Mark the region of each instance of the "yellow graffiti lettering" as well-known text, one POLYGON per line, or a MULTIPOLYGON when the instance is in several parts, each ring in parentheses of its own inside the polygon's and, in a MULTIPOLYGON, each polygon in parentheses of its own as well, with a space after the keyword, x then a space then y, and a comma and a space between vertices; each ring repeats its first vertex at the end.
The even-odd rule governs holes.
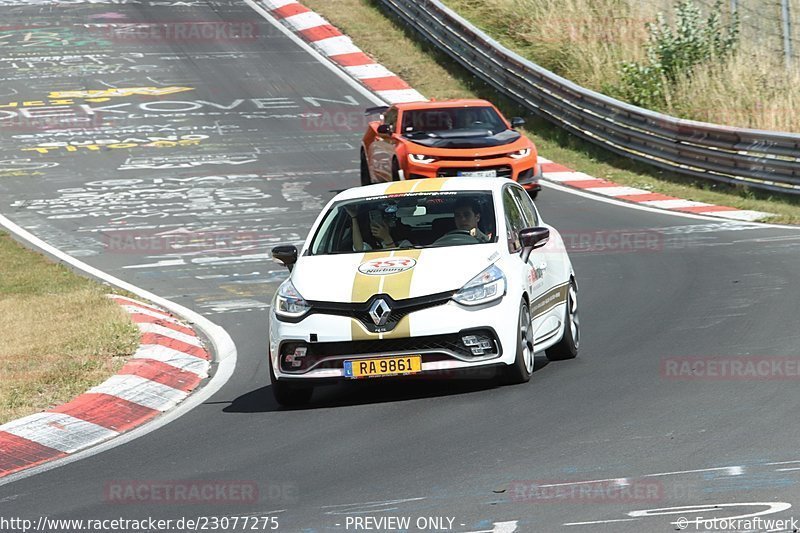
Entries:
POLYGON ((133 148, 138 146, 137 144, 133 143, 117 143, 113 144, 105 145, 109 148, 133 148))
POLYGON ((174 147, 178 144, 177 143, 173 141, 154 141, 156 142, 149 143, 144 146, 153 147, 174 147))
POLYGON ((136 95, 145 96, 160 96, 195 90, 190 87, 182 87, 174 86, 172 87, 145 87, 115 88, 95 90, 53 91, 49 93, 49 98, 79 98, 84 99, 97 98, 123 97, 136 95))

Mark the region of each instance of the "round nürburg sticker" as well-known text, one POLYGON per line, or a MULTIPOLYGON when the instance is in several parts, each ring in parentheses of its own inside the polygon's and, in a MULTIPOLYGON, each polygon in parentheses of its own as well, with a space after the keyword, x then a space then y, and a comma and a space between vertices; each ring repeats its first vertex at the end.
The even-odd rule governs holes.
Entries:
POLYGON ((362 263, 358 268, 359 272, 366 275, 387 275, 394 274, 406 271, 412 268, 416 265, 416 260, 408 257, 389 257, 387 258, 378 258, 362 263))

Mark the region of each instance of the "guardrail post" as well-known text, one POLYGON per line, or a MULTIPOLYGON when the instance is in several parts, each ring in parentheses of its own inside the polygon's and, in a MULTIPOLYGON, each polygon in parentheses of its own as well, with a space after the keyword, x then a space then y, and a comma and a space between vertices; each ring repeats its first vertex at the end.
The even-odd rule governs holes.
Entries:
POLYGON ((793 57, 792 56, 792 34, 789 0, 781 0, 781 5, 782 23, 784 42, 785 63, 787 70, 791 70, 793 57))

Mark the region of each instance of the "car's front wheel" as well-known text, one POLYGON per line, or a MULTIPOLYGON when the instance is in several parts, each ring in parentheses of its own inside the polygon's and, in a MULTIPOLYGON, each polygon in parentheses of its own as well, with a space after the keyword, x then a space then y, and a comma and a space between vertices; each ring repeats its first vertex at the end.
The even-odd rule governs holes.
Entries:
POLYGON ((578 309, 577 286, 574 280, 571 280, 569 286, 566 305, 565 316, 565 325, 563 337, 557 344, 546 350, 546 355, 549 361, 553 361, 569 359, 575 358, 578 354, 578 350, 580 342, 580 325, 578 309))
POLYGON ((534 351, 533 334, 530 313, 527 302, 523 299, 520 304, 518 330, 516 348, 516 357, 514 363, 506 369, 505 383, 509 384, 521 384, 529 381, 533 372, 534 360, 534 351))
POLYGON ((392 161, 391 172, 392 181, 399 181, 401 180, 400 175, 400 168, 398 160, 395 157, 392 161))
POLYGON ((366 156, 364 151, 362 149, 360 159, 360 178, 362 186, 369 185, 372 183, 368 164, 366 156))
POLYGON ((277 380, 274 373, 271 362, 270 361, 269 367, 271 382, 271 386, 274 398, 278 404, 284 407, 296 407, 306 405, 310 400, 313 393, 313 387, 300 385, 291 384, 284 381, 277 380))

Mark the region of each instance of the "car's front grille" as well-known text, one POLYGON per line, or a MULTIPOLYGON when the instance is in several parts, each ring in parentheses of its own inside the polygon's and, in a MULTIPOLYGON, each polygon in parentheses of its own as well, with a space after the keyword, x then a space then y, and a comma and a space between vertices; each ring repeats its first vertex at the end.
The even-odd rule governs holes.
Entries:
POLYGON ((490 358, 500 354, 500 347, 493 329, 479 328, 450 334, 389 339, 337 342, 323 342, 309 343, 302 341, 286 341, 280 345, 280 358, 282 370, 286 372, 303 373, 314 368, 343 368, 343 360, 369 357, 379 357, 391 354, 422 355, 424 362, 458 359, 467 361, 490 358), (489 340, 491 347, 478 356, 464 342, 464 336, 482 337, 489 340), (292 363, 292 359, 297 362, 295 367, 292 363))
POLYGON ((453 290, 441 293, 399 300, 395 300, 385 294, 374 295, 364 303, 345 303, 312 301, 308 302, 313 312, 325 314, 351 317, 359 320, 369 332, 375 333, 392 331, 403 317, 413 312, 447 303, 453 295, 453 290), (376 325, 369 312, 374 302, 379 299, 383 299, 391 311, 387 321, 381 326, 376 325))
POLYGON ((492 170, 496 170, 497 177, 512 178, 513 172, 511 167, 507 165, 502 165, 500 166, 477 167, 459 168, 439 168, 437 172, 437 177, 454 177, 458 176, 459 172, 474 172, 492 170))

